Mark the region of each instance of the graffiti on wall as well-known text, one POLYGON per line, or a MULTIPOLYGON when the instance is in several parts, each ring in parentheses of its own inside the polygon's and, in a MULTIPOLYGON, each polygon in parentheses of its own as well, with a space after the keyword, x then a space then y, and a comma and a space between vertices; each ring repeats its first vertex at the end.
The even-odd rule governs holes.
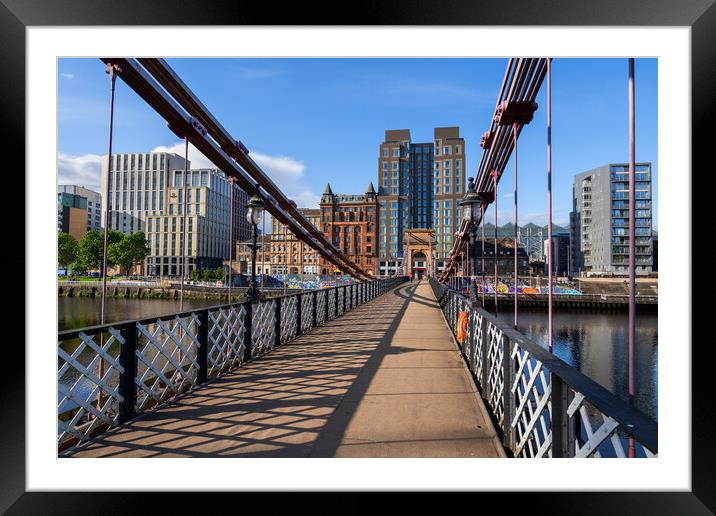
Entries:
MULTIPOLYGON (((549 294, 549 287, 545 285, 536 286, 527 281, 518 280, 517 285, 517 292, 524 294, 549 294)), ((569 284, 553 284, 552 294, 578 295, 583 293, 573 285, 569 284)), ((504 294, 513 294, 515 291, 515 285, 513 280, 509 279, 499 279, 497 283, 497 293, 504 294)), ((483 292, 491 294, 495 292, 495 284, 494 279, 486 279, 483 285, 479 280, 476 286, 478 294, 483 292)), ((467 277, 463 281, 462 289, 466 289, 469 281, 467 277)))
POLYGON ((346 285, 356 282, 349 276, 330 276, 311 274, 274 274, 270 276, 282 285, 285 285, 289 289, 316 289, 333 287, 346 285))

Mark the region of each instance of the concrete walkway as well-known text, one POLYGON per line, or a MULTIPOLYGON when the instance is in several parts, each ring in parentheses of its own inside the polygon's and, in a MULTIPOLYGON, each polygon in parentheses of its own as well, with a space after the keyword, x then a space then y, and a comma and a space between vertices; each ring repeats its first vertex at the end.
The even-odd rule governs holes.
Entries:
POLYGON ((210 457, 231 456, 264 457, 500 457, 505 456, 485 409, 450 334, 427 281, 404 285, 289 343, 165 407, 115 429, 69 454, 76 457, 210 457))

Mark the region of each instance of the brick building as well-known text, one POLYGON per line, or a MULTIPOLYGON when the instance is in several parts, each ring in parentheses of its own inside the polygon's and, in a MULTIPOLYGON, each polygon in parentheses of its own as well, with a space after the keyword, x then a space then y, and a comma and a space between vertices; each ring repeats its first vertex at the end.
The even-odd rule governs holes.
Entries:
MULTIPOLYGON (((371 181, 365 194, 334 194, 328 183, 320 201, 320 228, 327 238, 350 259, 368 274, 376 276, 378 263, 377 256, 377 194, 371 181)), ((336 270, 334 265, 321 258, 319 262, 321 274, 333 274, 336 270)))
MULTIPOLYGON (((272 228, 270 236, 270 246, 268 250, 270 254, 271 274, 319 274, 319 253, 306 243, 301 244, 296 237, 286 226, 276 219, 272 217, 272 228), (303 251, 301 254, 301 245, 303 245, 303 251)), ((299 210, 310 223, 319 228, 321 211, 319 209, 299 208, 299 210)))

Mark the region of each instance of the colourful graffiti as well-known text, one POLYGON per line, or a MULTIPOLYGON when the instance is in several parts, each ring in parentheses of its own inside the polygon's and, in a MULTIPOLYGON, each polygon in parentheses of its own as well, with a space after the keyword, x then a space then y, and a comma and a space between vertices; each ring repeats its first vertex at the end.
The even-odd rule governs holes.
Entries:
POLYGON ((346 285, 354 283, 350 276, 327 276, 311 274, 306 274, 302 275, 296 274, 273 274, 270 277, 276 280, 281 286, 285 285, 288 289, 314 289, 327 288, 346 285))
MULTIPOLYGON (((526 281, 519 280, 517 286, 517 292, 524 294, 549 294, 549 287, 545 285, 536 286, 526 281)), ((553 294, 575 295, 580 295, 583 293, 573 285, 560 283, 561 284, 554 284, 552 290, 553 294)), ((515 293, 515 286, 512 280, 506 280, 498 280, 497 285, 497 292, 501 294, 515 293)), ((483 292, 491 294, 495 292, 494 280, 486 280, 485 284, 481 285, 478 279, 477 290, 478 294, 483 292)), ((465 277, 461 290, 466 290, 469 280, 465 277)))

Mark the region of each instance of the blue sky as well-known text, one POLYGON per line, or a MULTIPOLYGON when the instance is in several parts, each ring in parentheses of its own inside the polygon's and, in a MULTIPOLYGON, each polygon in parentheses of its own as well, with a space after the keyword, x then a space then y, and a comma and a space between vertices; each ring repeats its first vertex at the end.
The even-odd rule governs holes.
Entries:
MULTIPOLYGON (((231 133, 249 147, 254 158, 301 207, 315 203, 329 180, 335 192, 362 193, 371 180, 377 185, 378 147, 386 129, 410 128, 413 142, 431 141, 433 127, 458 125, 466 142, 468 175, 474 175, 481 153, 478 140, 489 124, 507 61, 503 59, 171 59, 167 61, 231 133)), ((555 223, 566 223, 571 206, 572 179, 574 174, 611 162, 628 160, 627 59, 602 59, 554 59, 553 65, 553 199, 555 223)), ((58 63, 58 174, 60 183, 77 183, 99 188, 99 157, 107 151, 109 80, 99 59, 60 59, 58 63)), ((546 221, 546 79, 536 101, 540 104, 532 123, 523 130, 518 144, 520 223, 546 221)), ((117 84, 114 141, 114 152, 146 152, 156 149, 183 149, 164 121, 120 80, 117 84)), ((657 59, 636 60, 636 160, 653 162, 654 196, 657 200, 657 59)), ((513 164, 509 163, 502 181, 498 203, 500 224, 512 219, 513 164)), ((191 153, 192 166, 210 166, 202 156, 191 153)))

